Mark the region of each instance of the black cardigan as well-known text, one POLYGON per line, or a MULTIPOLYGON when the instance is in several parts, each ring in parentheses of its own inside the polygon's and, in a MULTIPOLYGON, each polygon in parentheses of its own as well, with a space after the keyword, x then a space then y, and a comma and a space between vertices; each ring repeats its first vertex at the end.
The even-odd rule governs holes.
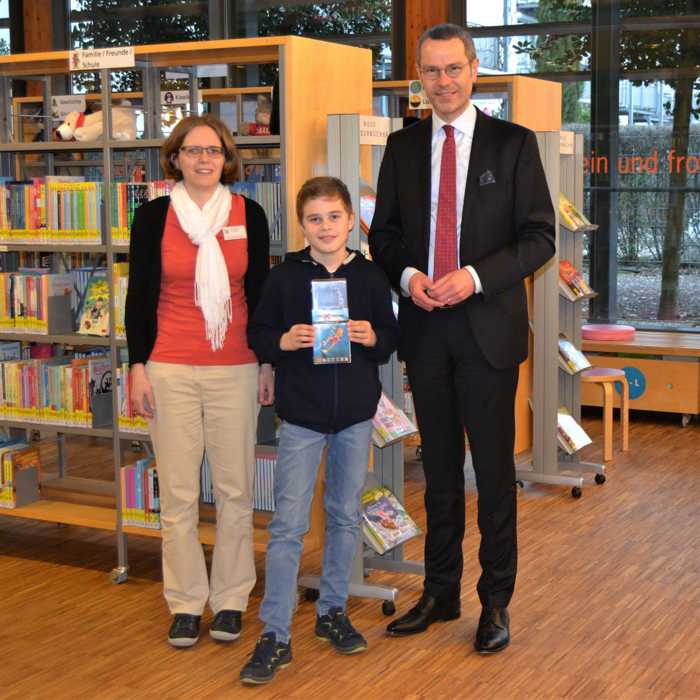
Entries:
MULTIPOLYGON (((160 292, 162 263, 161 246, 170 199, 166 195, 146 203, 136 210, 131 228, 129 276, 125 313, 125 322, 130 365, 147 361, 153 349, 157 335, 157 310, 160 292)), ((249 320, 257 305, 265 279, 269 270, 269 232, 267 220, 263 208, 256 202, 245 197, 245 214, 248 242, 248 267, 243 281, 249 320)))

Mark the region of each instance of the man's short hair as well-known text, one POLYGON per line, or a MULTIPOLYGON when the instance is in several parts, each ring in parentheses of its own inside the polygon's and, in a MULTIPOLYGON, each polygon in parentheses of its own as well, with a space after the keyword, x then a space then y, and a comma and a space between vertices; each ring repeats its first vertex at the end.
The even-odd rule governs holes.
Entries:
POLYGON ((474 41, 469 33, 465 28, 455 24, 447 23, 443 23, 431 27, 424 31, 419 38, 416 49, 416 62, 419 66, 422 46, 427 39, 436 40, 449 40, 454 38, 458 38, 463 42, 467 58, 470 63, 477 57, 474 41))
POLYGON ((300 223, 303 221, 303 212, 305 204, 311 199, 326 198, 340 198, 347 213, 352 215, 353 211, 351 197, 347 187, 343 181, 335 177, 325 176, 319 176, 307 180, 301 187, 298 193, 296 201, 296 210, 298 219, 300 223))

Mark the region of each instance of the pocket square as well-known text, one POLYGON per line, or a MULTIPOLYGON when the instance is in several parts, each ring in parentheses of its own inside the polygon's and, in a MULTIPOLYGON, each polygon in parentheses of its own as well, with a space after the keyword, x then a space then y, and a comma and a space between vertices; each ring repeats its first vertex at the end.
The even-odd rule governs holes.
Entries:
POLYGON ((480 186, 482 186, 496 183, 496 180, 493 174, 490 170, 486 170, 481 174, 479 178, 479 182, 480 186))

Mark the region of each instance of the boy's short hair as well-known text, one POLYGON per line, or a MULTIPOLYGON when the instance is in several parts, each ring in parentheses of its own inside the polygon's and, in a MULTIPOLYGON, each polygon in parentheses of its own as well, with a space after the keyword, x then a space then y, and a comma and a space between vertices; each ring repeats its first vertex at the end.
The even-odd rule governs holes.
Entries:
POLYGON ((340 198, 348 214, 353 214, 353 209, 350 194, 347 187, 343 181, 335 177, 327 176, 319 176, 307 180, 301 187, 297 195, 296 202, 296 210, 298 219, 300 223, 303 221, 303 210, 306 203, 311 199, 324 198, 340 198))

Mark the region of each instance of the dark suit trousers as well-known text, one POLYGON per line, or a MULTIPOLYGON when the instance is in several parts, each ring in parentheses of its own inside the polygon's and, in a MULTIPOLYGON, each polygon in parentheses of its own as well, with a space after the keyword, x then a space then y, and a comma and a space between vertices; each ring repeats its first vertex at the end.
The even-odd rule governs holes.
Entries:
POLYGON ((466 307, 450 310, 427 312, 418 337, 407 338, 408 352, 404 353, 421 437, 423 465, 426 481, 425 504, 428 524, 425 545, 425 591, 440 598, 458 598, 463 567, 462 544, 465 527, 465 491, 463 466, 465 458, 464 429, 467 433, 478 488, 478 523, 481 535, 479 555, 482 571, 477 587, 482 606, 506 606, 512 597, 517 565, 515 468, 513 459, 515 426, 514 407, 519 368, 493 369, 480 351, 468 320, 466 307))

